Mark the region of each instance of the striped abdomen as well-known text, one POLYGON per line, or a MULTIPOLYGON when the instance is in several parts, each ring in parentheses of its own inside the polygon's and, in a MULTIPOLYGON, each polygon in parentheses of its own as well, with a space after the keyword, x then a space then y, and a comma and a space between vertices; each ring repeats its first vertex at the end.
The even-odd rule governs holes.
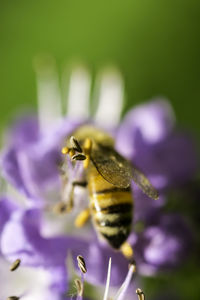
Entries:
POLYGON ((90 196, 90 207, 94 225, 97 232, 103 236, 113 248, 118 249, 126 240, 131 230, 132 217, 133 209, 133 201, 131 192, 130 187, 125 189, 117 187, 107 182, 98 172, 95 168, 91 168, 89 175, 89 181, 88 185, 90 196))

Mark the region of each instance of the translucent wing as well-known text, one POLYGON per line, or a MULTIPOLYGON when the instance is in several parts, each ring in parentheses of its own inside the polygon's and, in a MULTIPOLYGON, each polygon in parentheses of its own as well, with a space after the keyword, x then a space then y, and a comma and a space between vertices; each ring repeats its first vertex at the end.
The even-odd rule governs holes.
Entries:
POLYGON ((129 162, 119 154, 112 148, 99 145, 97 149, 93 149, 92 152, 91 159, 99 173, 103 176, 102 177, 110 183, 120 188, 127 188, 130 184, 132 176, 132 171, 129 162))
POLYGON ((134 166, 132 169, 132 178, 134 181, 139 187, 143 192, 151 198, 157 200, 159 197, 158 192, 153 186, 147 178, 139 169, 134 166))
POLYGON ((158 199, 158 193, 156 189, 152 185, 144 174, 118 153, 112 148, 99 145, 97 149, 93 149, 92 152, 91 158, 96 168, 105 180, 119 188, 127 188, 130 184, 132 178, 134 181, 144 193, 154 200, 158 199))

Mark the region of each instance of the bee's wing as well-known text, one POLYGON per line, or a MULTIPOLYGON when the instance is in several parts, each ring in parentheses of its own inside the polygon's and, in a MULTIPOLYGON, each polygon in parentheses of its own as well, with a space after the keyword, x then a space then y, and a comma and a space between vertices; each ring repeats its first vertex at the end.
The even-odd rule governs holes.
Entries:
POLYGON ((134 181, 144 193, 154 200, 158 199, 158 193, 156 189, 152 185, 145 175, 142 172, 123 157, 112 148, 99 146, 98 149, 94 149, 92 152, 91 158, 96 168, 105 180, 119 188, 127 188, 130 184, 132 178, 134 181))
POLYGON ((100 146, 96 149, 92 150, 92 152, 91 159, 97 170, 102 176, 105 180, 119 188, 126 188, 131 185, 130 184, 132 176, 132 171, 129 162, 125 159, 112 148, 108 147, 100 146))
POLYGON ((157 200, 159 197, 158 191, 155 189, 148 179, 139 169, 134 166, 132 168, 132 178, 134 181, 145 194, 151 198, 157 200))

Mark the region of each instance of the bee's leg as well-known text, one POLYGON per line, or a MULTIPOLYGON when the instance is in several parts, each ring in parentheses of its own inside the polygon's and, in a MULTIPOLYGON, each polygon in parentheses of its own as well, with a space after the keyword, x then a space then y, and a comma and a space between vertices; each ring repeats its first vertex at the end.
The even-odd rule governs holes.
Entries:
POLYGON ((87 181, 73 181, 72 184, 74 187, 77 186, 83 187, 83 188, 87 187, 87 181))
POLYGON ((84 226, 85 224, 88 220, 90 216, 90 210, 91 209, 87 208, 85 209, 79 213, 80 214, 76 217, 75 222, 75 226, 79 228, 84 226))
POLYGON ((53 207, 53 211, 58 214, 68 213, 69 212, 73 209, 74 203, 73 199, 74 197, 74 187, 72 186, 69 194, 66 200, 66 195, 64 183, 63 185, 61 195, 61 201, 54 205, 53 207))
MULTIPOLYGON (((65 163, 63 162, 59 162, 58 166, 58 170, 60 175, 61 181, 61 201, 60 201, 52 206, 51 209, 53 209, 54 213, 59 214, 64 213, 68 211, 68 201, 66 201, 65 196, 65 190, 68 183, 68 178, 67 173, 65 169, 65 163)), ((70 201, 71 202, 71 199, 70 201)))
MULTIPOLYGON (((82 210, 76 218, 75 221, 75 226, 79 228, 83 226, 84 226, 84 225, 88 220, 90 216, 90 212, 89 208, 85 208, 87 209, 82 210)), ((74 187, 78 186, 80 187, 84 187, 84 189, 87 185, 87 181, 75 181, 72 183, 74 187)))
POLYGON ((75 181, 71 183, 70 192, 66 191, 66 188, 68 183, 68 179, 65 172, 65 174, 62 175, 62 184, 61 201, 55 205, 54 206, 53 211, 60 214, 63 213, 67 213, 71 211, 73 209, 74 205, 74 191, 76 186, 80 186, 85 188, 87 186, 87 182, 85 181, 75 181), (66 200, 66 196, 67 194, 67 198, 66 200))
POLYGON ((85 181, 73 181, 72 184, 70 193, 67 203, 66 201, 62 201, 65 202, 66 208, 66 212, 70 212, 73 209, 74 205, 74 191, 77 186, 85 188, 87 186, 87 182, 85 181))
POLYGON ((84 153, 86 157, 86 158, 83 163, 84 164, 84 168, 87 168, 89 166, 90 158, 92 147, 92 140, 88 138, 87 138, 84 143, 83 147, 84 153))
POLYGON ((134 273, 136 270, 136 266, 134 258, 134 254, 133 250, 131 246, 128 242, 124 242, 121 247, 120 250, 125 257, 130 261, 130 263, 134 265, 134 273))

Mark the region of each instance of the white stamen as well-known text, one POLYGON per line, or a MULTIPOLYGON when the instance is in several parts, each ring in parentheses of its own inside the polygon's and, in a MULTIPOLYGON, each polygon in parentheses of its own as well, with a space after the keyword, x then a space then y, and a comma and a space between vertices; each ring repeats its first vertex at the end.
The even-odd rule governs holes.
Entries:
POLYGON ((70 78, 69 89, 67 105, 67 115, 70 117, 80 119, 87 119, 89 116, 89 103, 90 95, 91 79, 88 71, 82 67, 78 67, 73 70, 70 78))
POLYGON ((61 97, 59 87, 58 76, 57 74, 54 60, 50 57, 46 56, 41 58, 40 57, 35 59, 35 66, 37 85, 38 110, 39 117, 39 121, 41 133, 45 133, 49 128, 53 124, 61 119, 62 114, 61 97))
POLYGON ((109 259, 108 270, 107 275, 106 286, 103 300, 107 300, 108 298, 109 287, 110 283, 111 271, 111 258, 109 259))
POLYGON ((94 118, 97 124, 102 125, 106 127, 112 127, 116 126, 119 122, 123 105, 124 84, 120 73, 115 70, 116 71, 112 70, 110 71, 104 72, 100 77, 98 92, 99 96, 98 106, 95 114, 95 118, 94 118))
POLYGON ((130 267, 127 275, 124 282, 117 293, 114 299, 115 300, 121 300, 125 299, 124 297, 127 289, 129 285, 132 278, 133 272, 135 267, 136 266, 132 265, 130 267))

